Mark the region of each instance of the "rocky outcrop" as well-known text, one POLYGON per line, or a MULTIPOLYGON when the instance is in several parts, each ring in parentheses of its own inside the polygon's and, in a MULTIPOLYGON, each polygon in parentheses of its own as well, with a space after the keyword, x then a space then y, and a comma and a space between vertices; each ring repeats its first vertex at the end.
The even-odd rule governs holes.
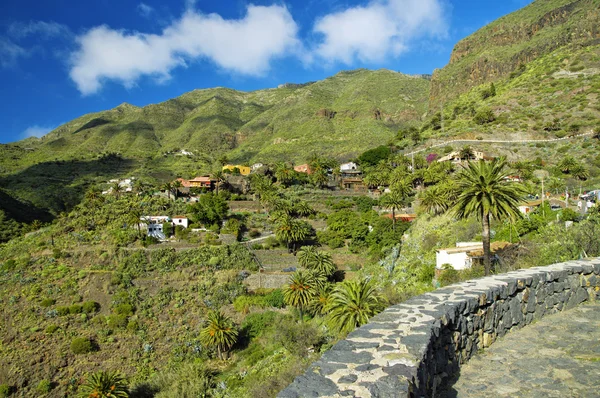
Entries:
POLYGON ((449 64, 443 69, 434 71, 430 94, 430 108, 436 106, 442 101, 448 101, 475 86, 507 76, 521 66, 560 47, 567 45, 587 45, 600 43, 600 10, 596 0, 576 0, 548 11, 545 2, 538 1, 481 29, 472 35, 457 43, 452 53, 449 64))
POLYGON ((600 259, 583 260, 521 270, 453 285, 411 299, 406 302, 390 307, 350 334, 324 354, 320 360, 312 364, 304 375, 297 377, 292 384, 277 396, 281 398, 316 397, 432 397, 444 382, 458 373, 460 366, 480 350, 488 347, 498 338, 512 330, 526 326, 536 319, 571 308, 585 301, 600 299, 600 259))

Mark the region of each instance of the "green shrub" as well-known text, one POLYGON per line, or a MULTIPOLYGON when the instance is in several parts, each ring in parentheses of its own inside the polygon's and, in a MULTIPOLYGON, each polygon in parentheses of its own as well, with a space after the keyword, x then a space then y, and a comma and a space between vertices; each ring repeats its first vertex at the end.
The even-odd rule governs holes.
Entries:
POLYGON ((250 238, 257 238, 262 234, 256 229, 251 229, 248 234, 250 238))
POLYGON ((484 108, 480 108, 476 113, 473 120, 478 124, 481 125, 492 122, 495 120, 495 116, 493 111, 489 108, 485 107, 484 108))
POLYGON ((95 312, 99 311, 100 307, 100 304, 94 301, 88 301, 83 303, 82 308, 84 313, 89 314, 95 313, 95 312))
POLYGON ((49 380, 45 379, 42 379, 38 384, 36 388, 36 390, 40 393, 44 394, 49 393, 52 389, 52 384, 49 380))
POLYGON ((4 398, 9 396, 11 393, 12 387, 6 384, 0 384, 0 398, 4 398))
POLYGON ((82 312, 82 306, 78 304, 74 304, 69 307, 69 313, 72 314, 78 314, 82 312))
POLYGON ((59 328, 60 327, 54 324, 50 324, 52 325, 48 325, 45 329, 45 333, 48 334, 52 334, 56 332, 59 328))
POLYGON ((284 298, 284 297, 283 293, 281 289, 274 289, 273 291, 264 296, 264 300, 267 305, 271 307, 280 308, 281 308, 285 307, 284 298))
POLYGON ((55 304, 56 302, 56 300, 50 298, 46 298, 41 301, 40 305, 45 308, 49 307, 55 304))
POLYGON ((68 306, 58 306, 56 309, 58 316, 65 316, 69 314, 70 313, 69 308, 68 306))
POLYGON ((113 310, 116 314, 128 316, 133 314, 134 310, 134 308, 131 304, 127 303, 123 303, 116 305, 113 309, 113 310))
POLYGON ((72 340, 70 347, 74 354, 84 354, 96 351, 95 345, 89 338, 85 337, 77 337, 72 340))
POLYGON ((271 326, 275 325, 275 321, 278 316, 278 314, 272 311, 266 311, 268 312, 248 314, 244 320, 241 325, 241 329, 251 338, 254 338, 259 336, 266 330, 271 326))
POLYGON ((134 320, 130 321, 129 321, 127 325, 127 330, 131 332, 136 332, 138 329, 139 331, 139 325, 138 321, 134 320))
POLYGON ((110 328, 123 328, 127 327, 128 323, 128 319, 127 315, 119 314, 113 314, 105 318, 107 319, 106 320, 107 324, 110 328))

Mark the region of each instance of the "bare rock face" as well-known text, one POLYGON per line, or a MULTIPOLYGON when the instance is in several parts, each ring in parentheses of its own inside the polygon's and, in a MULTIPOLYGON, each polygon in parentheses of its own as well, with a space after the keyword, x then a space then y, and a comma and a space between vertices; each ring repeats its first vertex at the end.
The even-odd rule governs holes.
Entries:
POLYGON ((430 100, 430 108, 438 106, 440 102, 452 99, 475 86, 505 77, 532 61, 560 47, 568 45, 586 46, 600 43, 600 8, 595 0, 579 0, 575 1, 563 0, 553 8, 549 2, 538 1, 483 28, 455 45, 448 65, 442 69, 434 71, 431 83, 430 100))

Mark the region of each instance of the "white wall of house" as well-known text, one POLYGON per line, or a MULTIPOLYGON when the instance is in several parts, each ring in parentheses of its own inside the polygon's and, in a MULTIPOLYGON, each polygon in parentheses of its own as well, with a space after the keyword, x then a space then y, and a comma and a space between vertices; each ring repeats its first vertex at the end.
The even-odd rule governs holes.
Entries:
POLYGON ((449 264, 456 270, 462 270, 466 269, 471 268, 471 260, 466 251, 456 252, 449 252, 443 249, 436 252, 436 269, 442 269, 444 264, 449 264))
POLYGON ((178 226, 179 225, 185 227, 183 228, 188 228, 189 223, 189 219, 184 217, 183 218, 179 217, 175 217, 172 219, 174 226, 178 226))
POLYGON ((344 163, 340 165, 340 171, 342 172, 356 170, 358 169, 358 165, 356 163, 352 162, 347 162, 349 163, 344 163))

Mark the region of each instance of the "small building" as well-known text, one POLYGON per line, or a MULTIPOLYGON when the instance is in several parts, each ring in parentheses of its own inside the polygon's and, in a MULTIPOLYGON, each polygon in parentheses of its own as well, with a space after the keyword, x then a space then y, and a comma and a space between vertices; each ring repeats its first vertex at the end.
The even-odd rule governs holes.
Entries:
POLYGON ((309 175, 313 172, 308 164, 300 164, 302 165, 295 166, 294 169, 296 172, 301 173, 309 174, 309 175))
POLYGON ((176 181, 178 181, 181 185, 183 188, 187 188, 191 187, 190 181, 186 180, 182 178, 177 178, 176 181))
POLYGON ((250 166, 251 172, 256 172, 256 171, 264 166, 264 164, 259 162, 260 163, 256 163, 250 166))
POLYGON ((190 187, 193 188, 202 188, 213 189, 215 181, 217 180, 212 179, 208 176, 198 176, 191 180, 189 180, 190 187))
POLYGON ((165 240, 166 236, 165 232, 163 228, 163 224, 171 223, 171 219, 167 216, 143 216, 139 218, 142 223, 140 223, 140 227, 146 228, 147 232, 147 236, 150 236, 160 240, 165 240))
POLYGON ((519 205, 519 211, 523 214, 527 215, 528 214, 536 209, 541 205, 542 201, 541 199, 539 200, 535 200, 526 202, 523 204, 519 205))
POLYGON ((358 166, 356 163, 352 162, 348 162, 340 165, 340 172, 343 173, 349 171, 356 171, 358 170, 358 166))
POLYGON ((458 164, 465 160, 477 161, 480 160, 488 160, 492 158, 485 156, 484 152, 472 150, 472 156, 468 159, 461 159, 461 151, 454 151, 442 157, 437 160, 439 162, 445 162, 450 161, 450 162, 458 164))
MULTIPOLYGON (((444 269, 444 265, 449 264, 454 270, 463 270, 471 268, 473 265, 481 263, 483 256, 483 242, 457 242, 456 247, 439 249, 436 252, 436 269, 438 272, 444 269)), ((492 254, 493 254, 512 245, 508 242, 492 242, 490 245, 490 249, 492 254)))
POLYGON ((234 165, 229 164, 224 166, 223 166, 222 170, 224 171, 227 170, 233 172, 236 168, 239 170, 240 174, 246 176, 250 174, 251 170, 250 166, 234 165))
POLYGON ((363 177, 358 176, 356 177, 342 177, 340 185, 342 189, 350 190, 358 192, 362 192, 367 190, 367 188, 364 184, 362 178, 363 177))
POLYGON ((188 228, 189 223, 189 219, 185 216, 177 215, 179 216, 176 216, 172 217, 172 222, 174 226, 181 226, 185 228, 188 228))
MULTIPOLYGON (((416 214, 404 213, 396 213, 395 216, 396 221, 408 222, 412 222, 417 219, 417 215, 416 214)), ((389 213, 382 216, 386 218, 392 219, 392 215, 393 214, 389 213)))

